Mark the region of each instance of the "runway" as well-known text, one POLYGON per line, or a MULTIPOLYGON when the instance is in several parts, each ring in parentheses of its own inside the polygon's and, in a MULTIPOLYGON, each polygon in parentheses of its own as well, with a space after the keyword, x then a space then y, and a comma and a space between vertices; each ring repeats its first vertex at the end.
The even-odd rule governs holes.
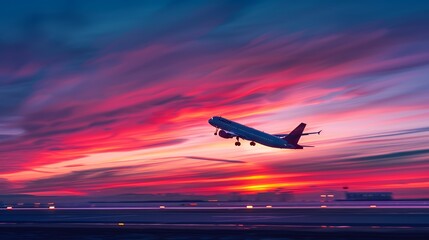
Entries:
POLYGON ((0 224, 11 224, 28 223, 35 224, 65 224, 69 223, 94 224, 101 224, 105 223, 114 224, 121 223, 130 224, 242 224, 285 225, 339 226, 366 226, 419 227, 429 227, 429 208, 309 208, 254 208, 236 208, 232 207, 226 208, 191 208, 164 208, 83 208, 27 209, 0 210, 0 224))
POLYGON ((327 239, 331 240, 342 239, 363 239, 367 240, 378 239, 426 239, 429 233, 429 208, 371 208, 367 207, 341 208, 337 206, 336 208, 306 207, 297 208, 289 207, 270 207, 262 206, 250 208, 234 206, 226 207, 179 207, 165 206, 165 208, 154 207, 126 208, 117 207, 93 208, 62 208, 50 209, 44 208, 34 209, 28 208, 4 209, 0 210, 0 230, 3 239, 101 239, 256 239, 327 239))

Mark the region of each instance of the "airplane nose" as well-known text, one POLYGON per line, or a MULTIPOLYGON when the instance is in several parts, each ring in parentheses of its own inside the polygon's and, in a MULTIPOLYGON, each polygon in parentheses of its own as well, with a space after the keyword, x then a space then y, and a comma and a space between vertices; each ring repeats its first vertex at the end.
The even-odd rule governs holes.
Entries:
POLYGON ((216 127, 215 122, 215 121, 214 117, 211 117, 208 121, 209 124, 215 127, 216 127))

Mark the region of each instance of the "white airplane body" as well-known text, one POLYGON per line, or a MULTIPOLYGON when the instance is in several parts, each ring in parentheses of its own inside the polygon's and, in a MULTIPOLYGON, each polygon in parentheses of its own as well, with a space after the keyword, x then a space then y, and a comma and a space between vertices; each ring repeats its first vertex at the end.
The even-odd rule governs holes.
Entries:
POLYGON ((219 116, 215 116, 210 118, 208 122, 216 128, 215 135, 219 134, 220 137, 225 138, 236 138, 235 146, 240 146, 241 144, 239 141, 240 138, 250 141, 250 146, 255 146, 255 142, 259 143, 263 145, 275 148, 294 149, 302 149, 305 147, 313 147, 309 146, 299 145, 298 142, 301 136, 305 135, 316 134, 320 134, 321 131, 317 132, 303 133, 306 124, 302 123, 292 131, 288 134, 276 134, 272 135, 244 125, 238 123, 219 116), (220 130, 218 134, 219 128, 220 130))

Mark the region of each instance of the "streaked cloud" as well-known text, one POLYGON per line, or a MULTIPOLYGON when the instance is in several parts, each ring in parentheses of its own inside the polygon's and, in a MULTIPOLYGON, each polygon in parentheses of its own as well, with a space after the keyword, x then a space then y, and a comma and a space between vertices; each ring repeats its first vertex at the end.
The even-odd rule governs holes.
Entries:
POLYGON ((186 156, 186 158, 191 159, 207 161, 223 162, 228 163, 246 163, 245 161, 233 160, 224 159, 210 158, 204 157, 190 156, 186 156))

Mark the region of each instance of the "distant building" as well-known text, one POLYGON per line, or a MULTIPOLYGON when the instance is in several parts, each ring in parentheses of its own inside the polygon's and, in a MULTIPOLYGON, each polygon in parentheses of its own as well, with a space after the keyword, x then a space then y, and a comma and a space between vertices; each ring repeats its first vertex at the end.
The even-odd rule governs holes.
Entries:
POLYGON ((392 193, 390 192, 346 192, 346 200, 351 201, 369 201, 373 200, 380 201, 388 201, 393 199, 392 193))
POLYGON ((289 201, 293 199, 293 194, 289 192, 262 192, 264 193, 259 193, 254 197, 254 201, 261 202, 282 202, 289 201))

